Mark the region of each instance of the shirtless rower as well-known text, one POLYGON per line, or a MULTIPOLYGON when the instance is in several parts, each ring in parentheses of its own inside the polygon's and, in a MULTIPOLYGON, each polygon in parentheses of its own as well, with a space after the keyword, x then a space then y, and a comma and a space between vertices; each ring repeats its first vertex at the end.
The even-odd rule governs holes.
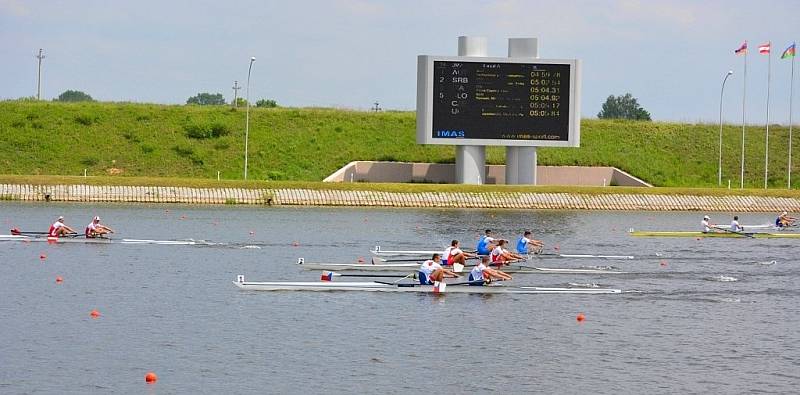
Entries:
POLYGON ((91 222, 87 226, 85 230, 85 237, 90 238, 102 237, 109 233, 115 233, 113 229, 99 223, 100 221, 100 216, 95 216, 91 222))
POLYGON ((435 282, 441 282, 445 277, 453 278, 460 277, 459 275, 448 269, 443 268, 441 265, 441 259, 440 254, 433 254, 432 258, 423 262, 419 269, 418 274, 420 285, 431 285, 435 282))
POLYGON ((444 265, 453 266, 456 262, 466 266, 466 259, 471 258, 475 258, 476 254, 464 252, 459 248, 460 244, 458 240, 452 240, 451 246, 446 249, 444 253, 444 259, 443 261, 444 265))
POLYGON ((56 237, 78 233, 64 223, 64 216, 59 216, 56 222, 51 225, 48 232, 48 237, 56 237))
POLYGON ((470 272, 468 279, 471 285, 483 285, 494 280, 512 280, 512 277, 506 273, 499 270, 493 269, 488 267, 489 261, 488 257, 484 256, 479 264, 474 267, 470 272))
POLYGON ((520 254, 530 254, 528 253, 538 254, 542 252, 544 245, 542 241, 533 239, 532 233, 529 231, 525 231, 523 235, 518 239, 517 244, 517 252, 520 254))
POLYGON ((507 240, 499 239, 497 245, 491 252, 489 257, 493 265, 502 266, 506 262, 511 261, 524 260, 525 258, 518 254, 509 251, 504 248, 507 240))

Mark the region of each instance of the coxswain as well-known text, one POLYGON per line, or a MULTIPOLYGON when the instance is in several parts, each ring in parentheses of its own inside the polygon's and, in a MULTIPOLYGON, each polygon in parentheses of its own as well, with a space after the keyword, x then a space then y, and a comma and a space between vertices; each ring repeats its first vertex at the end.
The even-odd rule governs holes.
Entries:
POLYGON ((524 256, 508 251, 504 247, 507 241, 502 239, 497 241, 497 246, 491 251, 490 256, 490 260, 493 265, 501 266, 505 263, 511 261, 525 260, 524 256))
POLYGON ((483 285, 494 280, 512 280, 512 277, 506 273, 499 270, 493 269, 488 267, 489 263, 489 257, 484 256, 479 264, 474 267, 470 272, 468 279, 470 285, 483 285))
POLYGON ((730 226, 730 230, 733 232, 742 232, 744 231, 743 227, 739 224, 738 220, 738 216, 734 216, 730 226))
POLYGON ((57 237, 65 235, 78 233, 64 223, 64 216, 59 216, 56 222, 51 225, 48 232, 48 237, 57 237))
POLYGON ((476 249, 476 253, 479 255, 489 255, 493 247, 493 244, 496 240, 491 236, 492 232, 490 229, 486 229, 485 234, 481 236, 477 244, 476 249))
POLYGON ((95 216, 91 222, 87 226, 85 230, 85 237, 90 238, 102 237, 109 233, 115 233, 113 229, 112 229, 107 226, 100 224, 100 216, 95 216))
POLYGON ((459 248, 460 244, 458 240, 452 240, 451 246, 446 249, 443 255, 444 257, 443 264, 449 266, 453 266, 456 262, 466 266, 466 259, 470 258, 474 258, 477 256, 475 254, 469 253, 463 251, 459 248))
POLYGON ((542 241, 533 239, 532 233, 529 231, 525 231, 523 236, 519 237, 517 241, 517 252, 520 254, 530 254, 528 253, 538 254, 542 252, 544 245, 542 241))
POLYGON ((435 282, 441 282, 445 277, 454 278, 459 277, 459 275, 441 266, 441 258, 440 254, 433 254, 432 258, 423 262, 419 269, 418 274, 420 285, 431 285, 435 282))
POLYGON ((776 219, 775 224, 776 227, 783 228, 791 226, 793 226, 795 221, 797 220, 797 218, 789 216, 787 212, 783 211, 776 219))

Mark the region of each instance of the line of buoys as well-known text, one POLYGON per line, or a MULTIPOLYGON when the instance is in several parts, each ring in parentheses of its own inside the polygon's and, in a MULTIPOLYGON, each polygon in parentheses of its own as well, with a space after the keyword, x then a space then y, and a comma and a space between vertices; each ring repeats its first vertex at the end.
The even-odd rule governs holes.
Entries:
POLYGON ((151 384, 155 383, 158 379, 157 375, 154 372, 150 371, 152 372, 147 372, 145 376, 145 382, 149 384, 151 384))

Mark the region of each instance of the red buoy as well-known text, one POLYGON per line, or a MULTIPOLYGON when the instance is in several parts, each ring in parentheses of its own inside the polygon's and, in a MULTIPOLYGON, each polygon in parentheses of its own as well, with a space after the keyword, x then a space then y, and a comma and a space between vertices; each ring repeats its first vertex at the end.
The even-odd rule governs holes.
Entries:
POLYGON ((585 319, 585 315, 583 313, 579 313, 576 317, 576 320, 579 322, 583 322, 585 319))
POLYGON ((145 376, 145 382, 149 384, 155 383, 158 379, 157 375, 153 372, 147 372, 145 376))
POLYGON ((666 267, 667 265, 667 261, 665 260, 661 260, 660 262, 660 266, 662 267, 666 267))
POLYGON ((55 281, 57 284, 61 284, 63 282, 63 278, 61 276, 57 276, 55 279, 55 281))
POLYGON ((364 263, 365 261, 363 257, 358 257, 357 262, 360 263, 364 263))
POLYGON ((90 312, 90 316, 94 319, 95 319, 99 318, 101 314, 100 313, 98 310, 94 309, 90 312))
POLYGON ((40 258, 41 260, 45 260, 47 257, 47 255, 43 253, 41 255, 40 253, 40 258))
POLYGON ((293 241, 292 244, 293 247, 297 247, 299 246, 299 242, 295 241, 293 241))

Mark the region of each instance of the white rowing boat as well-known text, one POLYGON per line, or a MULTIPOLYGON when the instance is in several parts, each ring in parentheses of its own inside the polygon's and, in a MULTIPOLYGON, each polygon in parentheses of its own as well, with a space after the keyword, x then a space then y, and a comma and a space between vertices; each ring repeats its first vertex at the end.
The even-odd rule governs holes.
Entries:
POLYGON ((387 257, 412 257, 423 256, 429 258, 435 253, 442 254, 444 247, 440 250, 381 250, 381 246, 377 246, 372 250, 370 251, 373 255, 387 257))
POLYGON ((233 283, 242 290, 259 291, 356 291, 389 292, 442 293, 467 293, 490 294, 619 294, 622 290, 606 288, 565 288, 522 286, 511 286, 498 283, 482 286, 476 286, 464 284, 453 284, 438 288, 432 285, 423 285, 407 283, 400 284, 379 282, 253 282, 245 281, 243 275, 239 275, 233 283))
POLYGON ((140 239, 114 239, 106 237, 102 237, 88 238, 80 236, 72 237, 42 237, 19 235, 0 235, 0 241, 42 242, 55 243, 72 243, 95 244, 145 244, 168 245, 201 245, 206 246, 217 245, 217 243, 213 243, 200 240, 162 240, 140 239))
MULTIPOLYGON (((338 272, 341 271, 354 271, 407 272, 416 272, 422 263, 313 263, 305 262, 304 258, 298 258, 297 265, 306 270, 318 270, 338 272)), ((508 266, 503 266, 500 270, 509 273, 528 273, 571 274, 626 274, 627 272, 620 271, 588 268, 545 268, 513 264, 508 266)), ((467 265, 464 270, 469 271, 475 265, 467 265)))
MULTIPOLYGON (((599 259, 622 260, 630 260, 634 259, 634 256, 628 255, 610 255, 588 254, 572 254, 550 253, 541 253, 537 254, 529 254, 528 257, 543 258, 561 258, 584 259, 599 259)), ((425 257, 423 258, 428 259, 435 253, 443 254, 443 251, 423 250, 381 250, 380 246, 376 246, 374 250, 369 251, 378 257, 425 257)), ((376 258, 380 259, 384 258, 376 258)))

